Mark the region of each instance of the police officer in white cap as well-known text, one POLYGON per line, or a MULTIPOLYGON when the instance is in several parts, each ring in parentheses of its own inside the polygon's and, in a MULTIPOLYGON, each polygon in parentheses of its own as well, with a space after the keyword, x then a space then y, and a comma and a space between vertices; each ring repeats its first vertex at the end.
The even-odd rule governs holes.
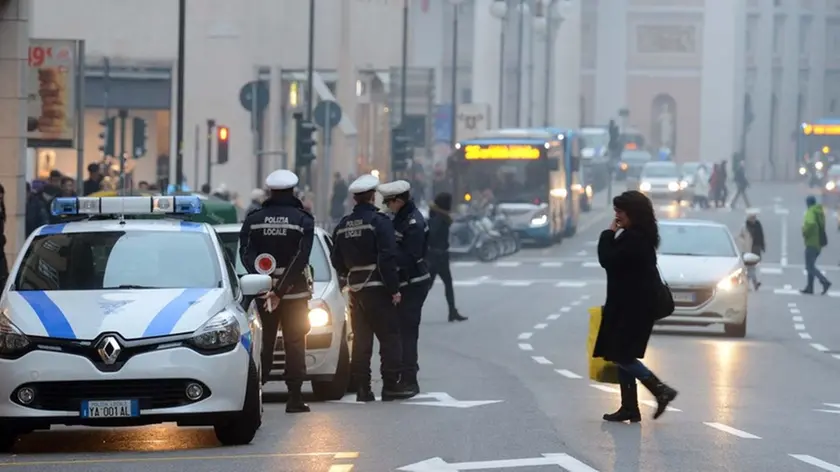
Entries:
POLYGON ((286 409, 287 413, 309 412, 311 408, 302 400, 301 387, 306 374, 306 336, 310 329, 308 314, 308 302, 312 297, 312 279, 308 261, 314 238, 314 219, 294 194, 294 189, 299 180, 297 175, 287 170, 276 170, 266 178, 265 184, 271 193, 258 209, 248 214, 242 226, 240 234, 240 256, 243 264, 250 273, 269 274, 274 280, 273 287, 258 304, 263 326, 263 347, 262 356, 263 384, 269 380, 274 358, 274 349, 277 339, 278 325, 282 326, 285 360, 285 372, 284 377, 289 393, 286 409))
POLYGON ((380 212, 374 204, 375 195, 379 179, 367 173, 351 183, 348 189, 356 203, 351 213, 340 220, 333 234, 334 248, 330 260, 340 277, 345 279, 351 295, 352 319, 354 338, 351 362, 353 375, 357 386, 357 401, 368 402, 375 400, 371 387, 371 374, 370 365, 373 349, 373 337, 377 338, 380 344, 381 372, 383 381, 382 396, 383 401, 411 398, 414 394, 407 392, 399 381, 401 358, 398 309, 401 299, 400 282, 396 257, 397 250, 393 226, 387 216, 380 212))
POLYGON ((418 342, 422 308, 431 286, 431 277, 426 260, 428 227, 424 218, 412 200, 410 194, 411 185, 403 179, 379 185, 378 190, 382 196, 383 202, 394 215, 393 222, 397 244, 397 264, 400 272, 402 300, 399 306, 400 312, 400 329, 402 348, 402 359, 401 382, 404 388, 415 394, 419 393, 419 386, 417 376, 419 370, 418 357, 418 342))

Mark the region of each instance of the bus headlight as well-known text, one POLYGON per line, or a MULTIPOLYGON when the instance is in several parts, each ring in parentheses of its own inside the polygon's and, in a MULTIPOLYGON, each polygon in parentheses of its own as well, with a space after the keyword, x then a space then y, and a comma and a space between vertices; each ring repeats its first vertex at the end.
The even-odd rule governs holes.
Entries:
POLYGON ((639 187, 640 191, 644 192, 652 190, 651 189, 651 184, 648 182, 642 182, 639 187))
POLYGON ((680 190, 680 184, 677 182, 669 182, 668 187, 669 191, 675 192, 679 190, 680 190))

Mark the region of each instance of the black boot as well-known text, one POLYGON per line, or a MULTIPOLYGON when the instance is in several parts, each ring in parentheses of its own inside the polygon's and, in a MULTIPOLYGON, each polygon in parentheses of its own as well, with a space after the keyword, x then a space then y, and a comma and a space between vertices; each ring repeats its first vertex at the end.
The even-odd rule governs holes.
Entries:
POLYGON ((658 419, 666 410, 670 402, 672 402, 677 396, 678 392, 672 388, 660 381, 655 375, 651 374, 648 378, 640 380, 643 385, 653 394, 657 402, 657 407, 653 417, 654 419, 658 419))
POLYGON ((301 389, 301 385, 297 384, 293 385, 287 385, 289 396, 286 405, 285 413, 299 413, 310 412, 310 408, 303 400, 301 389))
POLYGON ((405 388, 401 383, 394 381, 384 381, 381 397, 383 402, 384 401, 403 400, 411 398, 417 395, 417 394, 405 388))
POLYGON ((615 412, 602 415, 605 421, 616 422, 620 422, 629 421, 630 423, 641 422, 641 416, 638 404, 637 391, 637 386, 635 381, 631 384, 620 384, 621 402, 621 407, 615 412))
POLYGON ((403 390, 412 394, 413 397, 420 393, 419 383, 418 383, 416 374, 403 374, 400 382, 402 385, 403 390))
POLYGON ((358 383, 356 397, 356 402, 375 402, 375 397, 373 393, 369 381, 364 383, 358 383))
POLYGON ((448 319, 449 322, 453 322, 458 321, 458 322, 465 321, 469 318, 468 317, 462 316, 457 310, 453 309, 454 310, 450 310, 449 314, 448 319))

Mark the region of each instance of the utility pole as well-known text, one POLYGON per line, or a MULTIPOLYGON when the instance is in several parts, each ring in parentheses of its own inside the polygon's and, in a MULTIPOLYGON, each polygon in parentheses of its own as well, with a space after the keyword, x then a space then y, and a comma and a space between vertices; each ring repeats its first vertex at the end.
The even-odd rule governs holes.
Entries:
MULTIPOLYGON (((211 119, 207 119, 207 133, 206 137, 207 143, 206 157, 207 177, 206 184, 212 187, 212 150, 213 136, 216 125, 215 120, 211 119)), ((193 185, 199 185, 199 182, 197 182, 193 185)))
POLYGON ((408 44, 409 34, 409 0, 403 0, 403 20, 402 53, 401 75, 400 106, 400 126, 404 127, 405 125, 406 112, 407 82, 408 44))
MULTIPOLYGON (((307 78, 306 121, 312 122, 313 118, 314 102, 314 59, 315 37, 315 21, 316 9, 315 0, 309 0, 309 7, 308 45, 307 78)), ((296 157, 295 167, 306 172, 304 180, 306 187, 311 187, 312 183, 311 166, 301 166, 296 157)))
POLYGON ((451 112, 451 142, 453 151, 457 142, 457 127, 458 105, 458 41, 459 15, 460 5, 456 3, 453 6, 453 34, 452 57, 452 84, 451 101, 452 105, 451 112))
POLYGON ((126 188, 125 162, 126 158, 126 120, 128 116, 128 110, 124 109, 120 109, 118 113, 120 131, 119 152, 120 171, 119 184, 119 190, 123 192, 126 188))
POLYGON ((185 68, 185 42, 186 12, 186 0, 179 0, 178 21, 178 49, 177 72, 177 94, 176 113, 177 117, 176 128, 176 143, 177 147, 176 166, 176 175, 175 190, 182 190, 183 176, 184 121, 184 96, 185 68))
POLYGON ((521 126, 522 91, 523 73, 522 71, 523 67, 524 29, 525 8, 526 8, 525 0, 519 0, 519 7, 518 43, 517 64, 517 84, 516 107, 515 114, 517 127, 521 126))

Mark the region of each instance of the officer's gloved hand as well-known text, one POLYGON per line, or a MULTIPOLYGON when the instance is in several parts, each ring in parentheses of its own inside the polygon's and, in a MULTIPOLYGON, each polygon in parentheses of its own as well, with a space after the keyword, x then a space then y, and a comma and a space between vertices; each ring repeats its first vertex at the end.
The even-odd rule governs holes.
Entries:
POLYGON ((348 286, 348 278, 346 277, 339 276, 338 279, 339 286, 340 290, 342 290, 348 286))

